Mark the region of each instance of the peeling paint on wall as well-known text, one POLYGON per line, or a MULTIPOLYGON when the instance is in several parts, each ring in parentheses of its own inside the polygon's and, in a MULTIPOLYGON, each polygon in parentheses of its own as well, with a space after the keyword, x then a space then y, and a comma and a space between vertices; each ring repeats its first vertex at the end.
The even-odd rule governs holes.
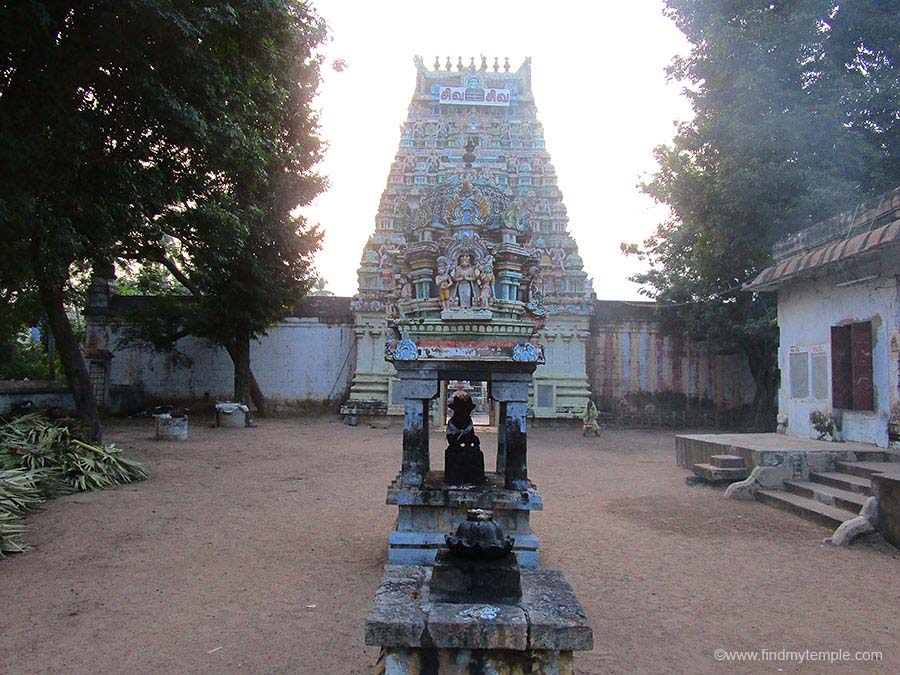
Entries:
POLYGON ((755 388, 753 380, 743 356, 711 353, 700 345, 688 343, 680 336, 662 336, 655 322, 635 321, 621 323, 592 338, 587 347, 593 351, 589 360, 593 372, 588 374, 602 410, 637 412, 649 406, 661 413, 660 407, 679 410, 686 405, 714 407, 720 411, 752 404, 755 388))

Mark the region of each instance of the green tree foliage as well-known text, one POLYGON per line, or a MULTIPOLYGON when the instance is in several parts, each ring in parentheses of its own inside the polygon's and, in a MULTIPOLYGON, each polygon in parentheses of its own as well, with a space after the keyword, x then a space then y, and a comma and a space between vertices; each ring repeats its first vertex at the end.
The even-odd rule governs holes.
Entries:
POLYGON ((642 246, 623 245, 624 251, 646 257, 650 271, 635 276, 647 295, 660 302, 668 326, 722 349, 741 349, 747 354, 756 383, 758 420, 770 424, 777 375, 776 358, 775 298, 743 292, 740 288, 771 262, 771 246, 787 233, 820 221, 900 183, 900 4, 889 0, 856 0, 850 3, 818 0, 667 0, 666 11, 692 44, 690 54, 675 59, 667 72, 671 78, 685 82, 695 115, 692 121, 680 125, 671 144, 656 149, 659 169, 641 188, 670 209, 670 216, 642 246))
MULTIPOLYGON (((190 0, 10 0, 0 3, 0 212, 3 282, 13 278, 11 288, 34 286, 53 333, 79 412, 99 440, 101 429, 87 372, 63 304, 74 265, 100 262, 107 268, 115 257, 195 268, 212 292, 224 292, 228 275, 237 282, 218 302, 218 316, 226 321, 207 330, 218 339, 238 324, 242 337, 262 331, 274 312, 302 282, 303 261, 317 245, 317 234, 290 213, 322 188, 323 180, 309 170, 321 152, 309 103, 318 82, 319 62, 313 51, 324 38, 324 24, 306 3, 295 0, 210 0, 201 4, 190 0), (240 283, 248 292, 242 302, 231 302, 240 283), (179 262, 165 256, 170 246, 183 254, 179 262), (298 253, 302 262, 287 258, 298 253)), ((209 316, 214 314, 212 299, 205 301, 209 316)))
POLYGON ((116 290, 120 295, 143 296, 187 295, 188 291, 160 264, 148 262, 129 267, 116 272, 116 290))

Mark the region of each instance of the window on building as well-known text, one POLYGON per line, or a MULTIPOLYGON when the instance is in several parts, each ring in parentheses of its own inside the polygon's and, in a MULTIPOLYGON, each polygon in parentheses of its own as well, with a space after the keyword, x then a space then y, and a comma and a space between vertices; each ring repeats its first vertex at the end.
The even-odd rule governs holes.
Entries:
POLYGON ((809 397, 809 356, 808 352, 798 352, 789 354, 790 397, 797 399, 804 399, 809 397))
POLYGON ((402 394, 401 380, 392 378, 389 382, 389 390, 390 388, 389 396, 390 404, 395 406, 404 404, 404 400, 402 394))
POLYGON ((94 360, 89 361, 89 376, 93 391, 98 407, 105 408, 106 404, 106 388, 107 368, 105 363, 94 360))
POLYGON ((551 384, 536 384, 536 407, 541 408, 555 408, 555 386, 551 384))
POLYGON ((835 409, 874 411, 873 367, 872 354, 872 322, 861 322, 839 326, 832 326, 831 332, 832 404, 835 409))
POLYGON ((812 397, 817 400, 828 400, 828 374, 829 368, 828 355, 824 352, 818 352, 811 355, 812 389, 812 397))

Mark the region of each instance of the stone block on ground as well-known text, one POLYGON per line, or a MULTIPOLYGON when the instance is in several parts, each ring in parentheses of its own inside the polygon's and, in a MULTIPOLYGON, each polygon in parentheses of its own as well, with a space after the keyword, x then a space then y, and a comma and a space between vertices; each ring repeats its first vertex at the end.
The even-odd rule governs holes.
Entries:
POLYGON ((422 638, 426 628, 425 616, 419 607, 423 590, 427 591, 428 568, 423 567, 387 565, 365 625, 365 641, 367 645, 398 646, 415 647, 422 646, 422 638))
POLYGON ((155 415, 156 421, 156 439, 173 441, 182 440, 187 440, 188 436, 188 416, 174 417, 169 414, 155 415))
POLYGON ((750 473, 748 469, 743 467, 735 468, 724 468, 705 463, 693 465, 692 470, 694 474, 709 482, 716 483, 733 482, 746 479, 750 473))

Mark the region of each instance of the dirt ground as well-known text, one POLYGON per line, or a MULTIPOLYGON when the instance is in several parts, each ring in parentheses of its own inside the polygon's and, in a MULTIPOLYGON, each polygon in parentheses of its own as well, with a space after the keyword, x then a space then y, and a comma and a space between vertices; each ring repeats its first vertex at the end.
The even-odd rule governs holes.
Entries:
MULTIPOLYGON (((0 670, 4 672, 130 673, 217 672, 344 674, 369 672, 378 653, 363 643, 363 625, 386 558, 386 541, 397 510, 384 504, 387 484, 400 466, 400 429, 349 428, 332 417, 262 420, 258 428, 237 431, 207 428, 193 419, 189 442, 156 443, 149 422, 111 423, 107 436, 145 463, 153 478, 140 484, 55 500, 28 520, 36 550, 0 561, 0 670)), ((675 467, 672 433, 610 430, 597 440, 566 430, 535 429, 529 432, 529 472, 544 494, 545 511, 535 514, 532 525, 541 542, 542 567, 563 570, 593 623, 595 650, 575 655, 581 673, 638 672, 900 672, 900 552, 876 541, 843 550, 821 545, 829 530, 760 504, 724 501, 718 489, 685 486, 685 471, 675 467), (826 664, 772 661, 750 665, 716 661, 715 650, 881 650, 883 662, 826 664)), ((442 456, 440 435, 433 435, 432 455, 442 456)), ((485 434, 481 445, 492 448, 496 437, 485 434)))

